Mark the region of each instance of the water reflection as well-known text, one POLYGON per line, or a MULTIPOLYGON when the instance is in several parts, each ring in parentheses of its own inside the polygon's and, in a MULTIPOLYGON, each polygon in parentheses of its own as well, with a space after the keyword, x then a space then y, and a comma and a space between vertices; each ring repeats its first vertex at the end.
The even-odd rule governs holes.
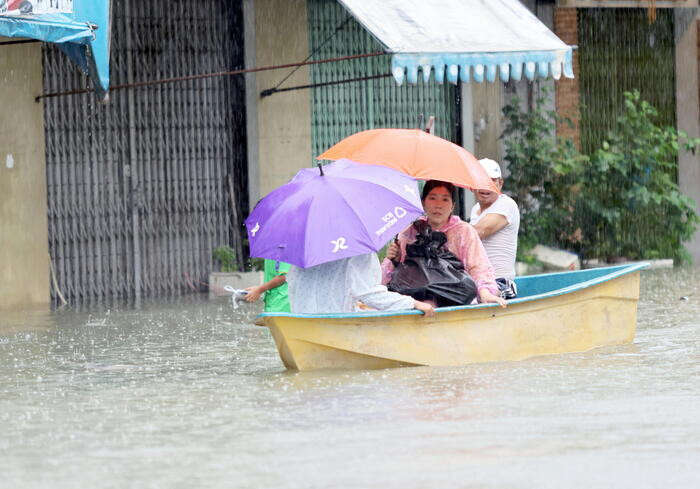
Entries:
POLYGON ((700 270, 694 268, 643 274, 637 340, 631 345, 510 362, 443 368, 410 368, 374 371, 286 372, 267 329, 251 325, 255 310, 232 311, 228 302, 191 298, 179 303, 148 304, 139 309, 121 308, 0 315, 0 461, 5 487, 168 487, 188 485, 204 487, 541 487, 699 487, 700 477, 697 470, 700 387, 700 270))
POLYGON ((14 310, 4 311, 0 312, 0 338, 7 341, 9 337, 19 333, 25 332, 30 333, 38 331, 44 331, 51 328, 55 323, 55 315, 46 307, 37 307, 32 309, 14 310))

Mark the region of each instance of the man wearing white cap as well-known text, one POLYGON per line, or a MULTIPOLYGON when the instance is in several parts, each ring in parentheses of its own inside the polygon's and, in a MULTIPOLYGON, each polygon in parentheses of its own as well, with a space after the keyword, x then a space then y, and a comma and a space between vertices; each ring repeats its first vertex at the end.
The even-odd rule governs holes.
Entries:
MULTIPOLYGON (((515 264, 517 248, 517 241, 520 219, 519 209, 515 201, 507 195, 487 190, 475 190, 474 195, 477 202, 471 210, 470 222, 478 232, 495 273, 502 297, 506 299, 515 297, 517 293, 513 280, 515 276, 515 264)), ((503 180, 500 165, 495 161, 484 157, 479 162, 500 191, 503 185, 503 180)))

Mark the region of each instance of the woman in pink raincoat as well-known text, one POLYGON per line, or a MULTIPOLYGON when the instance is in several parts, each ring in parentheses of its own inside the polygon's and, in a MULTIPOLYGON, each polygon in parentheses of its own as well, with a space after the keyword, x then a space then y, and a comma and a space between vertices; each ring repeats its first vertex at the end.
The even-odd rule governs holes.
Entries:
MULTIPOLYGON (((503 307, 507 306, 505 300, 501 298, 492 267, 476 230, 468 223, 461 220, 459 216, 453 215, 455 186, 450 183, 430 179, 425 185, 422 194, 423 207, 426 214, 424 218, 434 231, 439 231, 445 233, 447 237, 447 248, 463 263, 465 271, 469 274, 476 284, 478 291, 478 301, 484 303, 498 303, 503 307)), ((382 283, 387 285, 390 281, 394 267, 392 260, 403 262, 406 255, 406 245, 414 242, 416 238, 416 229, 411 226, 398 235, 398 243, 393 243, 388 247, 386 258, 382 264, 382 283)))

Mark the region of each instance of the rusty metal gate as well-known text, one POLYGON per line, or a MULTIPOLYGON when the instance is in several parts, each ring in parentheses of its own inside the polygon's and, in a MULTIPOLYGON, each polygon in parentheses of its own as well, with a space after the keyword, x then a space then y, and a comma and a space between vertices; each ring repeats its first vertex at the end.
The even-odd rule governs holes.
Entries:
MULTIPOLYGON (((98 103, 92 94, 57 97, 44 101, 48 195, 49 248, 56 280, 51 290, 54 304, 58 303, 57 287, 70 304, 78 305, 179 295, 199 287, 211 269, 213 247, 241 243, 243 209, 248 209, 245 143, 245 98, 243 77, 221 77, 165 84, 112 92, 109 104, 98 103)), ((113 85, 243 68, 242 1, 221 0, 151 0, 113 0, 111 81, 113 85)), ((88 83, 54 46, 44 46, 44 90, 54 92, 86 87, 88 83)))

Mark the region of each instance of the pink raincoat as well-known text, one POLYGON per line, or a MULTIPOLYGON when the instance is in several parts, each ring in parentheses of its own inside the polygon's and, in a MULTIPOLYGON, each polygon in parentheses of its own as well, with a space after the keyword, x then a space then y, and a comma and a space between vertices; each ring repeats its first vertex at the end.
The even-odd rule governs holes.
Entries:
MULTIPOLYGON (((475 282, 479 291, 484 287, 498 297, 499 290, 495 280, 495 275, 482 243, 475 228, 468 223, 461 220, 459 216, 452 215, 445 225, 435 231, 445 232, 447 239, 446 245, 449 251, 456 255, 464 265, 465 270, 475 282)), ((400 261, 403 262, 406 256, 406 245, 412 243, 416 240, 416 229, 411 226, 398 235, 400 250, 400 261)), ((389 284, 394 268, 393 263, 387 258, 382 263, 382 284, 389 284)), ((425 220, 425 216, 418 219, 425 220)))

